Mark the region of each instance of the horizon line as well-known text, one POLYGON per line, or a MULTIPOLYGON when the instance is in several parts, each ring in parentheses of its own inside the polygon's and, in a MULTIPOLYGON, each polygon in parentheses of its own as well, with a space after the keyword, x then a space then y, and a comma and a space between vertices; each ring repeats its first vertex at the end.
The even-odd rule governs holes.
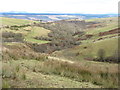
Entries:
POLYGON ((1 15, 2 13, 5 14, 79 14, 77 15, 82 14, 96 15, 94 14, 98 15, 104 15, 111 14, 115 14, 115 15, 119 13, 98 13, 100 14, 96 13, 67 13, 55 12, 38 12, 40 13, 36 12, 0 12, 1 15))

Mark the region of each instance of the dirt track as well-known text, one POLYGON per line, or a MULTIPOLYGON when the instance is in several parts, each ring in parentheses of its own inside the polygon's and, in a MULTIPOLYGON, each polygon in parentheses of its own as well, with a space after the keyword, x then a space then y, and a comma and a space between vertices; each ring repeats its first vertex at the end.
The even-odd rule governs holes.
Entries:
POLYGON ((71 64, 75 62, 68 60, 55 57, 49 56, 48 55, 48 59, 51 60, 55 60, 65 62, 71 63, 71 64))

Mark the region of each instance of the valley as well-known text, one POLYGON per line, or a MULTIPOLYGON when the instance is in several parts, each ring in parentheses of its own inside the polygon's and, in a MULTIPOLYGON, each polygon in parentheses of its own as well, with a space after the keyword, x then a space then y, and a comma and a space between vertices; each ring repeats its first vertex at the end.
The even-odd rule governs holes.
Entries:
MULTIPOLYGON (((97 18, 94 19, 90 18, 86 19, 72 18, 57 20, 50 22, 41 22, 34 20, 29 20, 4 17, 0 17, 2 20, 2 24, 0 27, 1 31, 0 32, 2 36, 2 46, 0 46, 2 49, 2 68, 3 88, 118 88, 118 68, 119 58, 120 54, 118 46, 119 33, 120 29, 118 26, 118 21, 117 17, 97 18)), ((55 17, 50 16, 55 19, 55 17)))

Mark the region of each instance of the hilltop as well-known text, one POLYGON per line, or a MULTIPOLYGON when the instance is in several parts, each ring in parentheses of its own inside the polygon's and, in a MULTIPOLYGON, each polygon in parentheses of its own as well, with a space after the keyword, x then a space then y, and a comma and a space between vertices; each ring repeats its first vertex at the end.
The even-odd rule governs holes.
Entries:
POLYGON ((0 17, 1 22, 3 26, 6 25, 12 25, 10 26, 15 25, 21 25, 30 24, 36 21, 28 20, 20 19, 10 18, 4 17, 0 17))

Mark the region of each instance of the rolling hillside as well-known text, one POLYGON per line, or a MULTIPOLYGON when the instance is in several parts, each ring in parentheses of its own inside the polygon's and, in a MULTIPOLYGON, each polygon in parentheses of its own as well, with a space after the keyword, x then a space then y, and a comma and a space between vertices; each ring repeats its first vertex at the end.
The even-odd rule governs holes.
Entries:
POLYGON ((2 25, 19 25, 30 24, 34 22, 35 22, 37 21, 28 20, 20 19, 10 18, 4 17, 0 17, 1 22, 2 20, 2 25))
POLYGON ((118 36, 119 32, 118 32, 120 29, 116 29, 118 28, 117 23, 117 18, 104 18, 100 19, 95 19, 85 20, 90 23, 94 22, 96 24, 88 24, 87 28, 83 31, 85 31, 85 34, 80 37, 79 40, 81 40, 81 44, 78 46, 72 48, 54 52, 54 54, 59 56, 59 54, 61 58, 62 57, 74 60, 92 60, 99 57, 99 54, 98 56, 99 51, 103 50, 104 54, 105 53, 104 57, 108 57, 112 56, 116 53, 117 55, 118 49, 118 38, 119 38, 118 36))
POLYGON ((21 34, 23 37, 23 41, 25 41, 35 43, 46 43, 49 41, 40 40, 36 40, 35 37, 38 36, 47 36, 47 34, 51 31, 46 29, 45 29, 41 27, 36 27, 31 25, 34 23, 35 23, 35 21, 27 20, 18 19, 10 18, 6 18, 2 17, 1 20, 2 18, 2 25, 8 25, 8 27, 1 30, 4 32, 10 33, 11 32, 17 34, 21 34))
POLYGON ((108 57, 114 55, 116 53, 117 55, 118 45, 118 38, 117 36, 115 37, 106 39, 97 41, 96 42, 86 43, 79 46, 77 46, 73 48, 68 49, 58 52, 60 51, 56 52, 58 51, 55 52, 59 55, 58 56, 60 55, 61 58, 62 56, 66 58, 71 59, 72 57, 72 60, 79 60, 77 61, 86 60, 91 60, 95 58, 99 57, 98 52, 101 50, 103 50, 105 54, 104 58, 105 57, 108 57))
POLYGON ((2 72, 3 84, 3 88, 118 88, 118 58, 119 60, 118 51, 118 46, 119 30, 120 30, 117 26, 117 18, 109 18, 93 19, 85 20, 73 19, 42 23, 43 22, 38 22, 34 23, 34 21, 17 19, 9 18, 3 18, 3 25, 8 25, 8 27, 0 28, 2 29, 1 34, 2 32, 3 48, 1 45, 2 50, 3 74, 2 72))

